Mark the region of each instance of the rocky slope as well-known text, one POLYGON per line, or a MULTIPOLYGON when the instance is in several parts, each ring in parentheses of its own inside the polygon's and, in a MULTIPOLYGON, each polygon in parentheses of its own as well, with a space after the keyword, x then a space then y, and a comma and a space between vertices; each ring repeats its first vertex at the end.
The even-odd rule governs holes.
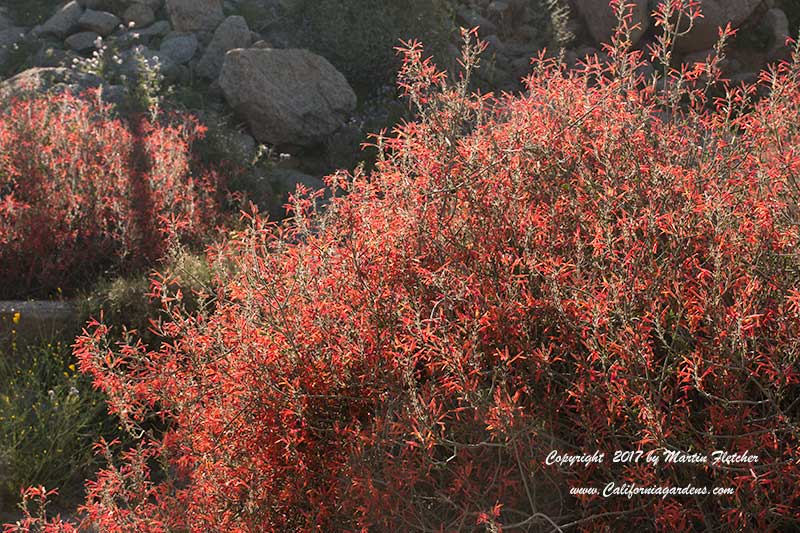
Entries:
MULTIPOLYGON (((282 193, 299 179, 308 182, 337 166, 348 166, 358 160, 356 153, 365 131, 389 120, 385 102, 371 93, 359 103, 348 81, 324 56, 298 49, 300 32, 291 16, 305 0, 73 0, 58 5, 40 25, 16 18, 11 10, 0 8, 0 71, 12 78, 0 83, 0 94, 5 102, 27 88, 39 90, 49 87, 76 90, 102 85, 106 98, 122 102, 135 85, 157 81, 148 78, 157 70, 184 105, 196 110, 232 144, 229 156, 242 162, 252 161, 260 144, 294 157, 279 157, 259 179, 272 184, 266 193, 278 198, 269 208, 279 214, 282 193)), ((478 79, 483 88, 517 91, 533 57, 543 47, 565 46, 567 62, 574 67, 583 56, 602 53, 600 43, 609 39, 617 22, 606 0, 451 0, 448 7, 453 26, 480 27, 480 35, 490 44, 478 79)), ((703 0, 704 17, 675 44, 679 59, 689 63, 703 59, 711 52, 719 26, 729 23, 741 30, 723 67, 732 79, 750 79, 766 63, 788 57, 785 39, 793 32, 784 9, 792 0, 703 0)), ((639 26, 632 36, 635 46, 643 47, 655 37, 650 15, 658 0, 636 0, 631 19, 639 26)), ((455 34, 447 52, 453 57, 457 52, 455 34)))

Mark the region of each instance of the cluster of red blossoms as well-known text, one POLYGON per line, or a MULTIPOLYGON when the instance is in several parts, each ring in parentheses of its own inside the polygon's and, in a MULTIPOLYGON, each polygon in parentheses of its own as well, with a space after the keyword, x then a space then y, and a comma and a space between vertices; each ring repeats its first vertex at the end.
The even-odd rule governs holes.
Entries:
MULTIPOLYGON (((418 108, 418 119, 375 141, 381 153, 374 171, 329 176, 333 198, 318 212, 316 195, 295 195, 289 222, 279 226, 252 215, 249 228, 214 250, 211 260, 218 271, 213 306, 185 313, 160 282, 154 285, 172 318, 160 326, 166 342, 155 350, 133 342, 113 344, 105 325, 93 323, 75 347, 83 368, 110 397, 110 407, 141 441, 116 458, 89 484, 84 516, 103 531, 371 531, 546 530, 571 527, 595 532, 636 526, 648 530, 790 530, 800 523, 800 105, 800 54, 763 74, 758 87, 729 87, 719 78, 718 59, 678 70, 665 67, 651 78, 641 76, 642 51, 628 50, 629 19, 618 2, 623 22, 609 50, 610 62, 589 61, 581 71, 567 71, 557 60, 537 59, 523 94, 498 96, 470 94, 468 74, 451 84, 410 44, 400 82, 418 108), (748 464, 610 461, 574 466, 545 462, 552 450, 574 455, 621 450, 744 453, 759 457, 748 464), (569 487, 604 487, 610 480, 619 485, 733 487, 731 494, 684 497, 569 495, 569 487), (148 430, 155 416, 168 428, 160 434, 148 430)), ((664 2, 657 15, 665 34, 649 51, 658 64, 669 65, 676 2, 664 2)), ((462 59, 469 73, 481 45, 466 45, 462 59)))
POLYGON ((4 282, 0 297, 45 296, 57 290, 68 291, 85 285, 107 270, 122 271, 145 267, 160 258, 172 244, 201 241, 217 218, 218 177, 209 171, 198 177, 192 172, 191 143, 205 132, 197 122, 185 117, 163 117, 159 120, 137 119, 126 121, 114 117, 110 106, 101 102, 95 93, 79 97, 63 94, 20 99, 0 110, 0 277, 4 282))

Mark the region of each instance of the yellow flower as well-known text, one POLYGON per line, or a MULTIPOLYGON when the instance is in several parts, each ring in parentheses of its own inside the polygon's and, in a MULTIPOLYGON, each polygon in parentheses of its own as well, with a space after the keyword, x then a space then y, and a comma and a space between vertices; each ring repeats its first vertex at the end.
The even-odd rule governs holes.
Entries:
POLYGON ((14 324, 19 324, 21 316, 22 315, 18 312, 15 312, 13 315, 12 320, 14 324))

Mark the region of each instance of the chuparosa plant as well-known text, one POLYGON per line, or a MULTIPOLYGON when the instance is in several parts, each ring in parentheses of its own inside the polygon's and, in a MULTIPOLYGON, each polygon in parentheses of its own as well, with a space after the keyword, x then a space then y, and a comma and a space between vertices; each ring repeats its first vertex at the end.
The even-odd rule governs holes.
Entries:
POLYGON ((401 88, 418 107, 418 118, 375 140, 381 154, 374 171, 329 176, 333 197, 322 211, 314 194, 295 194, 289 221, 279 226, 251 214, 249 227, 215 249, 212 259, 221 266, 214 306, 186 314, 154 283, 172 317, 161 325, 166 342, 156 351, 135 343, 111 344, 104 324, 92 323, 75 347, 82 367, 110 397, 110 407, 140 439, 140 446, 117 456, 107 447, 111 465, 90 482, 85 517, 104 531, 369 531, 548 530, 571 527, 591 531, 636 527, 648 530, 789 530, 800 522, 800 208, 800 54, 762 74, 757 88, 726 85, 718 68, 722 51, 706 63, 671 69, 669 54, 681 21, 697 18, 696 1, 663 1, 654 15, 663 34, 648 51, 660 68, 650 77, 642 76, 643 51, 629 49, 629 6, 615 2, 621 22, 604 63, 592 58, 576 72, 551 59, 535 59, 522 95, 471 94, 468 79, 482 46, 466 31, 462 78, 449 83, 413 42, 402 48, 401 88), (567 453, 624 450, 747 451, 760 459, 752 464, 596 463, 581 467, 545 464, 552 449, 567 453), (732 494, 666 498, 569 495, 569 487, 603 486, 610 481, 646 486, 733 487, 732 494), (167 432, 152 435, 141 425, 154 415, 166 421, 167 432))

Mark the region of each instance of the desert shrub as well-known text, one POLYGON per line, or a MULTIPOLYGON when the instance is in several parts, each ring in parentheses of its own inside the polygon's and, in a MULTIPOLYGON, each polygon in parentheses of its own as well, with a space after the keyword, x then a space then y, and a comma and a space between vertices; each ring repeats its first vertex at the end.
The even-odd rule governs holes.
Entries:
POLYGON ((22 500, 19 506, 23 514, 20 519, 12 523, 4 524, 4 533, 29 533, 33 531, 41 531, 45 533, 77 533, 78 529, 70 522, 62 520, 60 514, 51 517, 47 507, 58 493, 57 489, 48 490, 43 486, 32 486, 25 489, 22 493, 22 500))
POLYGON ((0 500, 9 512, 19 498, 21 489, 29 485, 61 486, 74 496, 70 504, 75 505, 80 499, 82 481, 97 464, 92 449, 94 442, 104 435, 108 437, 116 432, 116 423, 106 415, 106 406, 103 395, 92 388, 91 380, 78 372, 69 344, 54 341, 20 349, 0 350, 0 429, 0 500))
POLYGON ((113 116, 111 109, 90 93, 81 98, 65 94, 58 96, 49 95, 18 101, 0 114, 0 222, 0 296, 45 295, 60 287, 65 293, 90 283, 101 273, 134 270, 161 258, 170 247, 179 243, 196 244, 203 242, 217 215, 218 176, 192 168, 191 144, 204 130, 188 117, 176 115, 155 120, 134 118, 129 123, 113 116))
MULTIPOLYGON (((760 79, 765 98, 754 102, 752 89, 730 89, 713 102, 703 96, 719 75, 718 62, 644 79, 636 74, 644 52, 627 50, 624 26, 605 63, 590 62, 583 71, 568 71, 554 59, 536 62, 524 94, 496 99, 468 93, 468 76, 450 86, 413 43, 407 50, 400 83, 420 111, 418 119, 375 141, 381 152, 372 174, 337 174, 327 179, 336 194, 324 213, 316 213, 314 197, 297 196, 293 218, 278 228, 253 215, 250 227, 216 249, 212 260, 225 265, 214 309, 186 314, 163 293, 171 318, 163 329, 170 342, 152 351, 134 342, 114 346, 104 325, 94 323, 76 345, 81 365, 110 396, 110 406, 129 428, 157 412, 171 428, 160 438, 147 437, 91 482, 86 516, 104 531, 311 530, 431 531, 574 528, 586 530, 793 530, 799 522, 800 343, 800 191, 795 177, 800 169, 800 53, 760 79), (613 450, 751 453, 759 457, 754 464, 612 462, 613 450), (611 481, 645 487, 731 487, 729 495, 607 497, 569 494, 569 487, 603 487, 611 481), (552 449, 571 454, 605 452, 605 462, 573 467, 545 462, 552 449)), ((675 4, 663 3, 658 20, 665 34, 649 53, 669 66, 675 4)), ((477 48, 466 47, 463 62, 473 64, 477 48)))
POLYGON ((209 303, 213 292, 213 281, 211 271, 205 258, 180 249, 172 253, 165 260, 158 273, 135 274, 100 280, 90 291, 78 298, 79 313, 84 323, 90 319, 102 317, 104 323, 114 328, 117 333, 124 334, 135 332, 139 339, 154 343, 159 342, 159 337, 152 332, 154 324, 162 314, 162 303, 151 291, 151 274, 163 283, 169 284, 171 292, 181 291, 181 305, 194 311, 209 303))
POLYGON ((290 16, 299 28, 296 37, 298 43, 323 55, 341 71, 359 93, 370 93, 382 85, 390 84, 398 62, 394 49, 400 39, 419 38, 428 43, 431 52, 443 57, 454 27, 447 3, 441 0, 412 0, 408 2, 396 2, 389 0, 305 0, 292 6, 290 16))

